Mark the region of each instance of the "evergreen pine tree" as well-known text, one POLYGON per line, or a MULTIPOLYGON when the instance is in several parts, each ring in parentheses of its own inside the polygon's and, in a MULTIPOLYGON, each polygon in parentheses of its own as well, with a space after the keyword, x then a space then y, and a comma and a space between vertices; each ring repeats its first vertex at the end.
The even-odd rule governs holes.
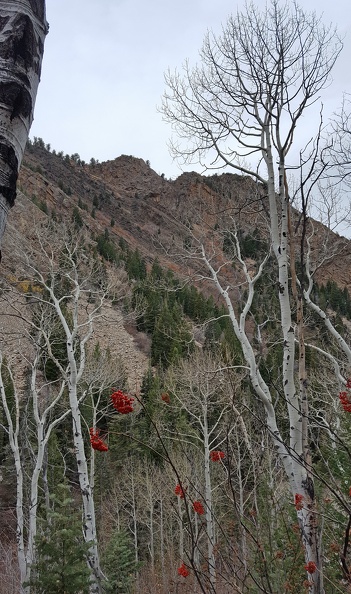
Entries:
POLYGON ((164 299, 161 310, 152 335, 151 356, 151 364, 156 366, 159 365, 165 369, 171 364, 176 363, 182 356, 186 356, 192 348, 191 336, 186 322, 183 315, 181 306, 177 304, 170 309, 168 301, 164 299))
POLYGON ((83 540, 82 535, 81 514, 77 512, 67 484, 60 484, 57 488, 57 494, 51 495, 52 509, 47 511, 47 518, 41 521, 39 528, 39 534, 36 540, 37 556, 36 562, 32 569, 31 586, 31 593, 36 594, 89 594, 90 573, 86 559, 88 546, 83 540))
POLYGON ((104 569, 108 578, 108 582, 104 585, 107 593, 130 594, 135 572, 139 565, 136 563, 132 544, 128 533, 124 530, 115 530, 108 547, 104 555, 104 569))

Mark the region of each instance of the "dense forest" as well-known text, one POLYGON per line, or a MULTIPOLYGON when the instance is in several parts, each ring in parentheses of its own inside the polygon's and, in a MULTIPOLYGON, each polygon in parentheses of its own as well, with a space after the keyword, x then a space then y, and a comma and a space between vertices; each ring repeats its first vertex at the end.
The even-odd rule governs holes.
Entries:
MULTIPOLYGON (((197 591, 300 592, 307 570, 295 512, 303 506, 303 495, 292 497, 276 452, 272 448, 263 408, 251 387, 242 350, 224 306, 161 266, 156 258, 150 267, 137 250, 132 251, 123 239, 116 243, 107 234, 93 238, 75 229, 74 219, 71 226, 49 222, 36 231, 41 251, 23 249, 21 267, 25 281, 2 284, 2 315, 21 317, 21 336, 15 331, 4 343, 16 345, 17 361, 3 357, 1 371, 3 406, 1 414, 2 492, 9 502, 19 497, 22 519, 23 554, 30 569, 29 592, 84 592, 89 590, 89 573, 86 563, 89 548, 83 537, 80 504, 80 485, 83 472, 95 504, 96 532, 104 591, 135 592, 197 591), (123 362, 112 359, 110 351, 89 339, 106 303, 122 310, 138 330, 150 338, 149 364, 138 393, 128 393, 123 362), (35 559, 30 559, 29 538, 36 549, 35 559), (36 528, 33 527, 33 505, 36 513, 36 528)), ((340 584, 347 569, 349 474, 348 383, 339 404, 331 371, 320 374, 320 355, 311 347, 306 350, 312 394, 311 452, 320 515, 329 518, 323 529, 325 577, 330 584, 340 584)), ((275 319, 265 324, 264 337, 252 336, 259 354, 260 374, 274 388, 275 406, 285 440, 288 431, 281 388, 281 345, 275 319)), ((314 288, 314 297, 321 307, 329 307, 331 319, 344 339, 349 341, 350 295, 332 282, 314 288)), ((278 296, 263 278, 251 308, 252 317, 264 321, 264 307, 279 314, 278 296)), ((312 337, 336 350, 315 315, 306 324, 312 337)), ((18 592, 15 557, 6 567, 6 591, 18 592)), ((2 547, 10 547, 12 533, 2 539, 2 547)), ((251 257, 249 236, 244 243, 251 257)), ((266 273, 275 266, 272 258, 266 273)))
POLYGON ((209 157, 209 168, 228 168, 222 175, 184 174, 174 181, 154 173, 149 162, 124 155, 112 162, 82 162, 78 154, 57 153, 39 137, 29 142, 19 179, 17 209, 5 232, 0 287, 0 498, 0 592, 5 594, 139 594, 262 594, 337 594, 351 589, 351 491, 350 472, 351 352, 350 241, 333 233, 334 224, 349 222, 350 103, 347 97, 328 125, 318 113, 314 137, 307 143, 298 135, 301 119, 319 101, 343 44, 336 31, 299 7, 272 0, 262 12, 251 7, 229 18, 219 38, 208 32, 201 53, 201 64, 192 68, 186 62, 181 74, 168 72, 161 111, 179 137, 172 145, 173 155, 187 163, 209 157))

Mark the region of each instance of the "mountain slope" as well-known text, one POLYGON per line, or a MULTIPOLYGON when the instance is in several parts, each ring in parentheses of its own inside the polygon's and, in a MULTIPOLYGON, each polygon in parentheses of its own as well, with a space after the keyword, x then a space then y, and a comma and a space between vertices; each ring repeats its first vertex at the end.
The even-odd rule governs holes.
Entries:
MULTIPOLYGON (((162 265, 171 269, 181 276, 185 276, 196 269, 194 261, 182 259, 190 245, 194 245, 194 238, 206 241, 215 241, 218 254, 222 247, 224 229, 233 227, 233 221, 244 237, 256 232, 261 239, 267 239, 267 228, 264 192, 251 178, 227 173, 207 177, 194 173, 184 173, 174 181, 168 180, 154 172, 142 159, 123 155, 112 161, 88 165, 81 162, 77 155, 69 156, 58 155, 47 150, 43 142, 28 145, 19 179, 19 198, 11 214, 11 221, 25 234, 28 211, 39 218, 38 208, 53 218, 69 220, 78 212, 81 219, 92 235, 98 236, 107 230, 112 240, 117 243, 122 237, 133 250, 138 249, 149 264, 157 257, 162 265), (34 208, 22 204, 27 197, 32 203, 34 208)), ((351 289, 351 256, 350 241, 328 231, 321 225, 315 222, 315 232, 312 242, 317 262, 317 252, 324 253, 324 261, 315 274, 321 284, 333 279, 341 288, 351 289)), ((11 254, 6 252, 6 241, 3 251, 5 271, 11 254)))

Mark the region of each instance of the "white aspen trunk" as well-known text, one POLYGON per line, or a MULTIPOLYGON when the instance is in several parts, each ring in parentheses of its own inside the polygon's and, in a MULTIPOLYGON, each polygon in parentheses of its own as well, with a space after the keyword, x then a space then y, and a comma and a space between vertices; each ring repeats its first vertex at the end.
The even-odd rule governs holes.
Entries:
MULTIPOLYGON (((154 546, 154 509, 153 500, 151 492, 150 491, 149 506, 149 521, 150 543, 150 551, 151 565, 153 572, 154 570, 154 561, 155 557, 154 546)), ((151 484, 150 487, 151 489, 151 484)))
POLYGON ((21 590, 21 594, 27 594, 28 590, 23 585, 27 577, 27 567, 24 540, 24 512, 23 505, 24 501, 23 484, 23 473, 17 437, 11 438, 10 436, 10 445, 14 458, 16 473, 16 480, 17 484, 16 489, 16 529, 17 551, 20 574, 21 590))
POLYGON ((48 449, 49 448, 45 447, 44 457, 42 471, 43 488, 44 492, 45 502, 45 507, 47 510, 50 509, 50 495, 48 477, 48 449))
POLYGON ((247 335, 245 325, 246 317, 251 305, 254 293, 254 284, 261 274, 262 268, 258 273, 255 278, 251 279, 247 274, 248 292, 248 296, 246 305, 240 317, 240 324, 237 318, 228 290, 223 288, 216 272, 206 256, 204 248, 202 246, 202 258, 210 272, 214 283, 220 295, 222 295, 227 307, 229 316, 236 336, 240 342, 244 357, 249 369, 251 383, 259 399, 262 403, 265 409, 267 426, 277 452, 282 462, 293 491, 295 493, 293 479, 294 475, 291 456, 285 445, 277 424, 275 412, 269 388, 263 379, 259 370, 253 348, 247 335))
POLYGON ((83 533, 85 541, 89 544, 88 561, 91 571, 90 594, 102 594, 102 582, 103 576, 101 571, 97 543, 96 518, 92 484, 89 475, 88 463, 85 451, 81 420, 80 403, 78 397, 78 386, 85 367, 85 346, 92 333, 92 319, 88 319, 83 337, 79 339, 80 352, 79 369, 77 364, 75 350, 75 342, 78 337, 78 329, 79 325, 78 316, 80 293, 80 288, 77 277, 77 272, 73 259, 71 259, 73 270, 74 283, 72 317, 73 330, 71 331, 60 306, 60 302, 56 297, 52 287, 43 283, 50 294, 51 300, 66 336, 66 348, 69 370, 65 373, 68 389, 70 408, 72 419, 73 438, 78 476, 83 506, 83 533))
POLYGON ((26 590, 23 588, 23 584, 26 580, 27 570, 24 540, 24 522, 23 499, 23 474, 18 443, 16 439, 12 440, 10 438, 10 445, 14 458, 16 473, 16 480, 17 484, 16 489, 16 528, 17 550, 18 560, 20 573, 21 593, 26 594, 26 590))
MULTIPOLYGON (((92 447, 91 449, 90 458, 90 482, 92 493, 94 493, 95 479, 95 451, 92 447)), ((93 416, 92 423, 93 428, 96 429, 97 411, 95 406, 94 405, 94 399, 92 394, 91 396, 91 404, 93 412, 93 416)))
POLYGON ((223 288, 215 271, 202 248, 202 257, 219 292, 225 301, 235 334, 240 342, 245 360, 250 370, 250 377, 253 388, 265 408, 267 426, 272 438, 277 452, 283 464, 290 486, 292 495, 303 494, 306 509, 298 515, 302 540, 304 546, 306 563, 313 561, 318 569, 313 576, 313 590, 310 594, 323 594, 318 524, 316 519, 313 482, 307 470, 308 462, 304 457, 304 446, 308 442, 307 429, 307 423, 303 423, 300 396, 300 392, 296 390, 294 373, 295 353, 295 332, 292 321, 289 291, 289 259, 288 248, 289 244, 288 213, 289 202, 284 183, 284 163, 280 162, 279 177, 279 193, 276 195, 273 160, 270 142, 269 128, 267 126, 265 159, 268 173, 267 185, 270 210, 270 223, 272 244, 278 267, 279 297, 283 343, 283 387, 289 422, 290 431, 289 444, 285 444, 278 427, 270 390, 259 371, 254 350, 246 333, 246 317, 250 309, 254 293, 254 286, 262 271, 262 264, 254 278, 251 278, 240 255, 240 249, 238 244, 238 258, 245 274, 248 288, 247 301, 238 321, 228 290, 223 288), (281 211, 278 217, 277 202, 280 204, 281 211))
POLYGON ((131 475, 131 485, 132 495, 131 499, 132 507, 133 528, 134 544, 135 562, 137 565, 139 561, 138 546, 138 528, 137 517, 136 498, 134 478, 134 471, 132 468, 131 475))
POLYGON ((162 577, 164 589, 166 588, 165 562, 165 554, 164 531, 164 517, 163 500, 163 496, 161 493, 160 500, 160 549, 161 565, 162 577))
MULTIPOLYGON (((2 397, 2 402, 8 426, 7 430, 11 449, 14 458, 17 482, 16 519, 17 525, 17 550, 21 584, 21 594, 30 594, 30 585, 23 586, 29 583, 32 565, 35 561, 35 541, 37 530, 37 516, 39 485, 39 480, 44 464, 46 448, 52 429, 63 420, 69 411, 63 413, 47 425, 48 415, 63 394, 64 383, 57 395, 40 416, 38 397, 36 386, 36 377, 38 362, 38 354, 32 365, 30 393, 32 399, 33 413, 36 428, 37 446, 35 465, 31 477, 30 499, 27 512, 25 512, 24 505, 23 482, 23 471, 19 439, 20 423, 20 406, 19 397, 9 369, 15 392, 14 396, 16 409, 14 425, 7 403, 2 377, 0 372, 0 389, 2 397), (24 539, 24 519, 26 515, 26 539, 24 539)), ((0 353, 0 370, 2 360, 0 353)))
MULTIPOLYGON (((314 494, 313 476, 311 472, 312 466, 312 460, 310 452, 308 427, 309 409, 309 405, 307 391, 307 377, 305 351, 303 296, 304 290, 303 286, 299 285, 299 292, 297 285, 297 278, 295 266, 295 258, 294 241, 290 217, 291 213, 289 204, 288 218, 289 222, 290 250, 290 262, 292 290, 296 303, 296 312, 299 352, 298 364, 299 368, 299 397, 301 410, 302 452, 302 459, 304 462, 304 471, 301 484, 304 492, 304 505, 299 518, 299 523, 301 527, 302 539, 305 549, 305 554, 306 562, 312 561, 316 563, 317 571, 311 575, 310 580, 313 584, 314 593, 324 593, 320 538, 320 534, 317 520, 318 516, 314 494)), ((288 193, 286 173, 284 175, 284 184, 286 191, 286 196, 288 193)), ((305 254, 301 254, 302 259, 305 254)))
POLYGON ((178 518, 179 536, 178 540, 179 544, 179 556, 180 560, 183 560, 184 554, 184 542, 183 521, 183 511, 180 497, 178 497, 178 503, 177 501, 178 507, 178 518))
MULTIPOLYGON (((46 415, 41 418, 39 412, 38 395, 36 387, 36 373, 38 362, 38 353, 33 363, 31 378, 31 392, 33 408, 33 414, 36 425, 37 441, 37 449, 36 460, 31 479, 30 501, 29 508, 29 516, 27 540, 26 561, 26 576, 25 580, 28 584, 31 574, 31 567, 35 560, 35 541, 37 530, 38 487, 40 474, 44 464, 44 458, 47 441, 50 431, 46 438, 44 430, 46 415)), ((28 585, 25 589, 26 593, 31 591, 28 585)))
POLYGON ((83 530, 85 541, 90 544, 88 560, 92 571, 90 590, 91 594, 101 594, 101 575, 97 545, 97 540, 93 491, 90 481, 87 460, 84 447, 84 441, 81 423, 81 415, 77 392, 77 371, 73 348, 73 336, 67 342, 67 351, 70 368, 68 382, 70 407, 72 416, 73 437, 79 482, 83 505, 83 515, 84 517, 83 530))
POLYGON ((193 562, 196 569, 198 572, 200 569, 200 560, 199 539, 199 523, 198 516, 195 512, 192 514, 194 519, 193 521, 194 523, 194 538, 193 536, 194 541, 193 543, 192 550, 193 562))
POLYGON ((48 26, 45 16, 45 0, 13 0, 9 1, 1 0, 0 5, 0 181, 0 244, 5 229, 8 212, 14 203, 16 195, 16 186, 18 174, 33 117, 34 107, 40 76, 45 37, 48 31, 48 26))
MULTIPOLYGON (((300 463, 298 459, 302 460, 302 421, 301 410, 298 395, 296 391, 294 375, 295 353, 295 334, 291 316, 291 306, 289 292, 289 255, 288 251, 289 241, 288 215, 289 211, 289 198, 286 194, 285 187, 285 173, 283 157, 279 163, 279 191, 278 198, 276 192, 270 126, 266 126, 265 131, 266 150, 264 154, 268 175, 268 180, 267 184, 270 216, 270 227, 272 244, 278 267, 279 298, 281 317, 281 326, 283 337, 283 387, 290 424, 290 450, 293 454, 290 458, 292 476, 289 479, 291 484, 295 483, 294 478, 300 463), (277 208, 277 200, 279 200, 280 208, 280 221, 277 208)), ((295 486, 292 493, 297 493, 295 486)))
MULTIPOLYGON (((304 292, 304 297, 308 305, 323 321, 330 334, 335 338, 340 348, 346 357, 348 364, 351 370, 351 351, 350 347, 334 326, 325 311, 320 308, 317 304, 312 301, 311 297, 311 293, 313 286, 313 280, 309 270, 309 266, 310 265, 306 264, 306 272, 309 279, 309 284, 308 288, 304 292)), ((329 356, 327 352, 325 356, 329 356)))
POLYGON ((14 394, 15 404, 15 418, 13 423, 6 396, 1 370, 3 359, 0 352, 0 385, 1 399, 7 423, 7 431, 9 439, 9 443, 14 460, 16 475, 16 528, 17 554, 19 566, 21 587, 21 594, 27 594, 22 586, 26 579, 26 571, 27 573, 24 539, 24 511, 23 474, 22 463, 20 453, 19 440, 20 418, 19 401, 16 389, 14 394))
MULTIPOLYGON (((243 525, 243 522, 239 522, 241 533, 240 543, 241 551, 240 560, 242 564, 242 569, 238 570, 238 575, 241 583, 244 583, 247 573, 247 563, 248 559, 247 550, 247 543, 246 532, 243 525)), ((240 445, 238 441, 238 433, 236 433, 236 444, 238 455, 236 466, 237 467, 238 479, 239 501, 239 507, 238 512, 240 517, 244 518, 244 497, 243 486, 244 482, 242 478, 241 459, 240 449, 240 445)))
MULTIPOLYGON (((38 503, 38 482, 44 463, 45 449, 52 429, 68 414, 72 414, 73 437, 79 482, 80 486, 84 512, 83 533, 86 541, 89 545, 88 561, 91 571, 90 594, 101 594, 103 576, 100 568, 97 544, 95 513, 93 494, 93 485, 90 481, 87 458, 85 452, 80 412, 80 401, 78 397, 78 388, 85 366, 85 348, 93 329, 93 321, 99 310, 103 297, 97 307, 88 313, 83 322, 79 323, 81 289, 75 257, 77 245, 73 244, 72 251, 64 236, 63 244, 67 252, 68 263, 71 267, 67 275, 73 286, 72 292, 66 295, 66 301, 58 299, 55 294, 55 265, 50 245, 48 253, 41 239, 41 246, 46 256, 52 276, 48 282, 28 258, 27 263, 49 295, 48 301, 38 297, 38 304, 51 305, 65 333, 66 340, 67 368, 63 367, 53 354, 50 341, 50 335, 39 322, 30 321, 32 328, 39 332, 38 342, 34 343, 39 346, 38 354, 45 347, 49 356, 55 363, 62 376, 61 388, 41 415, 38 403, 38 398, 35 385, 36 363, 32 364, 32 383, 33 411, 37 429, 37 457, 34 470, 31 478, 30 511, 28 523, 28 547, 26 561, 29 566, 34 558, 34 545, 36 530, 36 514, 38 503), (70 407, 60 416, 47 424, 56 405, 63 393, 65 386, 68 389, 70 407), (61 307, 62 301, 71 302, 72 330, 68 324, 61 307)), ((21 476, 18 471, 18 532, 21 539, 19 543, 19 561, 21 567, 25 565, 23 561, 23 517, 21 517, 21 505, 23 509, 23 495, 21 495, 21 476)), ((16 466, 21 463, 18 443, 14 443, 13 448, 16 466)))
POLYGON ((216 572, 214 550, 214 527, 212 507, 212 490, 210 470, 210 456, 209 435, 207 413, 207 403, 203 408, 203 426, 204 448, 204 467, 205 489, 205 512, 207 536, 207 547, 208 567, 210 578, 210 583, 213 590, 215 592, 216 578, 216 572))
MULTIPOLYGON (((322 561, 320 554, 319 532, 315 504, 313 480, 309 471, 308 425, 306 415, 308 411, 307 396, 305 392, 306 377, 304 368, 301 380, 302 392, 296 390, 294 371, 295 357, 295 331, 292 323, 291 306, 289 291, 289 256, 288 252, 289 242, 289 198, 287 190, 285 167, 282 156, 279 165, 279 191, 278 198, 281 210, 279 221, 276 206, 277 196, 275 191, 273 161, 270 143, 270 136, 269 131, 266 136, 267 146, 268 193, 270 208, 271 234, 274 252, 278 266, 279 296, 283 342, 283 386, 290 426, 290 454, 292 474, 290 478, 290 483, 292 487, 292 494, 302 494, 304 498, 304 504, 303 509, 299 511, 298 516, 306 563, 311 562, 315 563, 317 570, 310 579, 313 583, 312 594, 323 594, 322 561)), ((301 341, 303 341, 303 320, 301 317, 299 332, 301 341)), ((300 374, 303 369, 299 366, 300 374)))
MULTIPOLYGON (((313 483, 309 466, 308 442, 307 393, 304 384, 306 376, 301 377, 301 390, 295 390, 299 383, 294 375, 295 355, 295 331, 289 294, 289 247, 288 216, 289 197, 284 182, 287 155, 294 144, 297 126, 308 108, 319 99, 319 93, 324 89, 342 46, 338 33, 325 26, 312 14, 305 13, 294 2, 291 12, 288 5, 273 1, 261 12, 250 5, 229 19, 220 36, 207 34, 201 52, 201 64, 192 68, 187 62, 182 76, 178 73, 166 75, 167 90, 164 95, 163 112, 180 137, 180 142, 172 144, 173 156, 182 156, 185 162, 190 162, 195 155, 201 160, 207 155, 211 158, 210 168, 219 161, 219 166, 230 165, 235 170, 249 175, 263 184, 263 189, 268 191, 271 239, 278 270, 281 334, 283 349, 282 368, 284 397, 289 425, 289 438, 283 443, 278 429, 270 393, 257 368, 255 353, 251 347, 241 322, 245 317, 244 311, 238 323, 227 290, 220 286, 217 273, 211 271, 213 279, 226 302, 236 335, 242 346, 244 357, 250 369, 251 383, 266 412, 267 426, 288 478, 292 494, 304 495, 311 519, 313 514, 313 483), (251 168, 244 161, 254 155, 258 162, 251 168), (238 147, 228 151, 229 146, 238 147)), ((322 118, 317 133, 310 145, 300 147, 300 163, 294 167, 294 155, 288 168, 297 176, 302 199, 307 181, 302 170, 307 166, 310 183, 308 195, 322 174, 318 164, 327 165, 321 145, 322 118)), ((304 519, 301 512, 306 562, 317 563, 318 559, 311 559, 313 545, 318 543, 317 522, 304 519)), ((313 586, 309 594, 322 594, 323 586, 313 574, 313 586)), ((343 112, 341 120, 343 131, 348 131, 347 118, 343 112)), ((304 340, 302 331, 299 335, 301 348, 304 340)), ((304 322, 300 308, 301 330, 304 322)), ((318 564, 316 575, 322 570, 318 564)), ((338 122, 335 130, 341 130, 338 122)), ((249 290, 251 281, 247 279, 249 290)))
MULTIPOLYGON (((29 515, 29 521, 27 538, 26 561, 26 576, 25 581, 29 582, 31 574, 31 567, 35 560, 35 540, 37 532, 37 519, 38 497, 38 487, 40 474, 43 466, 46 441, 44 438, 44 429, 42 421, 38 427, 37 425, 37 447, 38 447, 35 467, 32 474, 31 483, 29 515)), ((30 587, 25 588, 25 593, 30 592, 30 587)))
MULTIPOLYGON (((33 398, 34 416, 36 421, 37 433, 37 450, 35 466, 32 473, 31 482, 29 513, 26 554, 25 556, 26 562, 26 576, 25 581, 29 583, 31 572, 31 567, 35 560, 35 541, 37 533, 37 517, 39 486, 39 481, 45 462, 45 456, 48 442, 52 429, 67 416, 69 411, 67 411, 51 423, 45 431, 48 408, 40 419, 39 415, 38 402, 36 391, 32 392, 33 398)), ((26 593, 31 589, 25 589, 26 593)))

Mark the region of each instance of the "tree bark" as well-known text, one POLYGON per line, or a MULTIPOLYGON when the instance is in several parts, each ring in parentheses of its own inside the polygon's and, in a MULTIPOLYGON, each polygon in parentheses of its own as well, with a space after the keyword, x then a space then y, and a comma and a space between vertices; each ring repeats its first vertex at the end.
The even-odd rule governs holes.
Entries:
POLYGON ((9 209, 13 206, 16 196, 16 186, 18 174, 33 117, 34 107, 40 77, 45 37, 48 31, 48 25, 45 15, 45 0, 0 0, 0 245, 5 228, 9 209))
POLYGON ((85 365, 85 346, 92 333, 92 325, 91 320, 85 335, 79 339, 80 349, 80 360, 78 369, 75 353, 75 338, 78 333, 78 323, 77 316, 80 291, 77 285, 74 295, 73 324, 74 328, 72 333, 63 314, 58 300, 50 288, 51 298, 66 335, 66 346, 69 369, 67 376, 68 391, 72 422, 73 437, 79 482, 82 497, 83 509, 83 532, 85 540, 90 545, 88 559, 91 570, 91 577, 90 594, 101 594, 102 574, 100 568, 97 541, 95 507, 93 495, 93 488, 90 480, 88 464, 84 444, 80 406, 78 395, 78 387, 85 365))
MULTIPOLYGON (((3 359, 0 352, 0 389, 1 401, 7 424, 6 430, 8 435, 10 447, 14 460, 16 472, 16 511, 17 533, 17 553, 21 586, 21 594, 30 594, 31 588, 30 584, 31 570, 35 560, 35 541, 37 530, 37 516, 39 496, 39 480, 43 469, 45 452, 51 432, 69 413, 68 409, 59 416, 53 414, 56 405, 60 400, 63 393, 64 384, 45 409, 40 414, 39 395, 36 382, 39 358, 37 354, 32 365, 29 400, 32 400, 32 408, 37 444, 34 466, 32 469, 26 467, 23 455, 23 448, 21 444, 20 397, 16 387, 14 392, 15 410, 11 413, 1 371, 3 359), (29 504, 27 505, 24 490, 24 475, 30 476, 30 493, 29 504)), ((13 378, 9 367, 7 369, 13 378)))
POLYGON ((207 413, 207 408, 205 405, 203 409, 204 413, 203 416, 204 438, 204 464, 205 486, 206 520, 208 568, 210 579, 211 588, 215 591, 216 581, 216 572, 214 550, 215 539, 214 534, 214 526, 212 504, 212 490, 210 470, 210 454, 209 435, 207 413))

